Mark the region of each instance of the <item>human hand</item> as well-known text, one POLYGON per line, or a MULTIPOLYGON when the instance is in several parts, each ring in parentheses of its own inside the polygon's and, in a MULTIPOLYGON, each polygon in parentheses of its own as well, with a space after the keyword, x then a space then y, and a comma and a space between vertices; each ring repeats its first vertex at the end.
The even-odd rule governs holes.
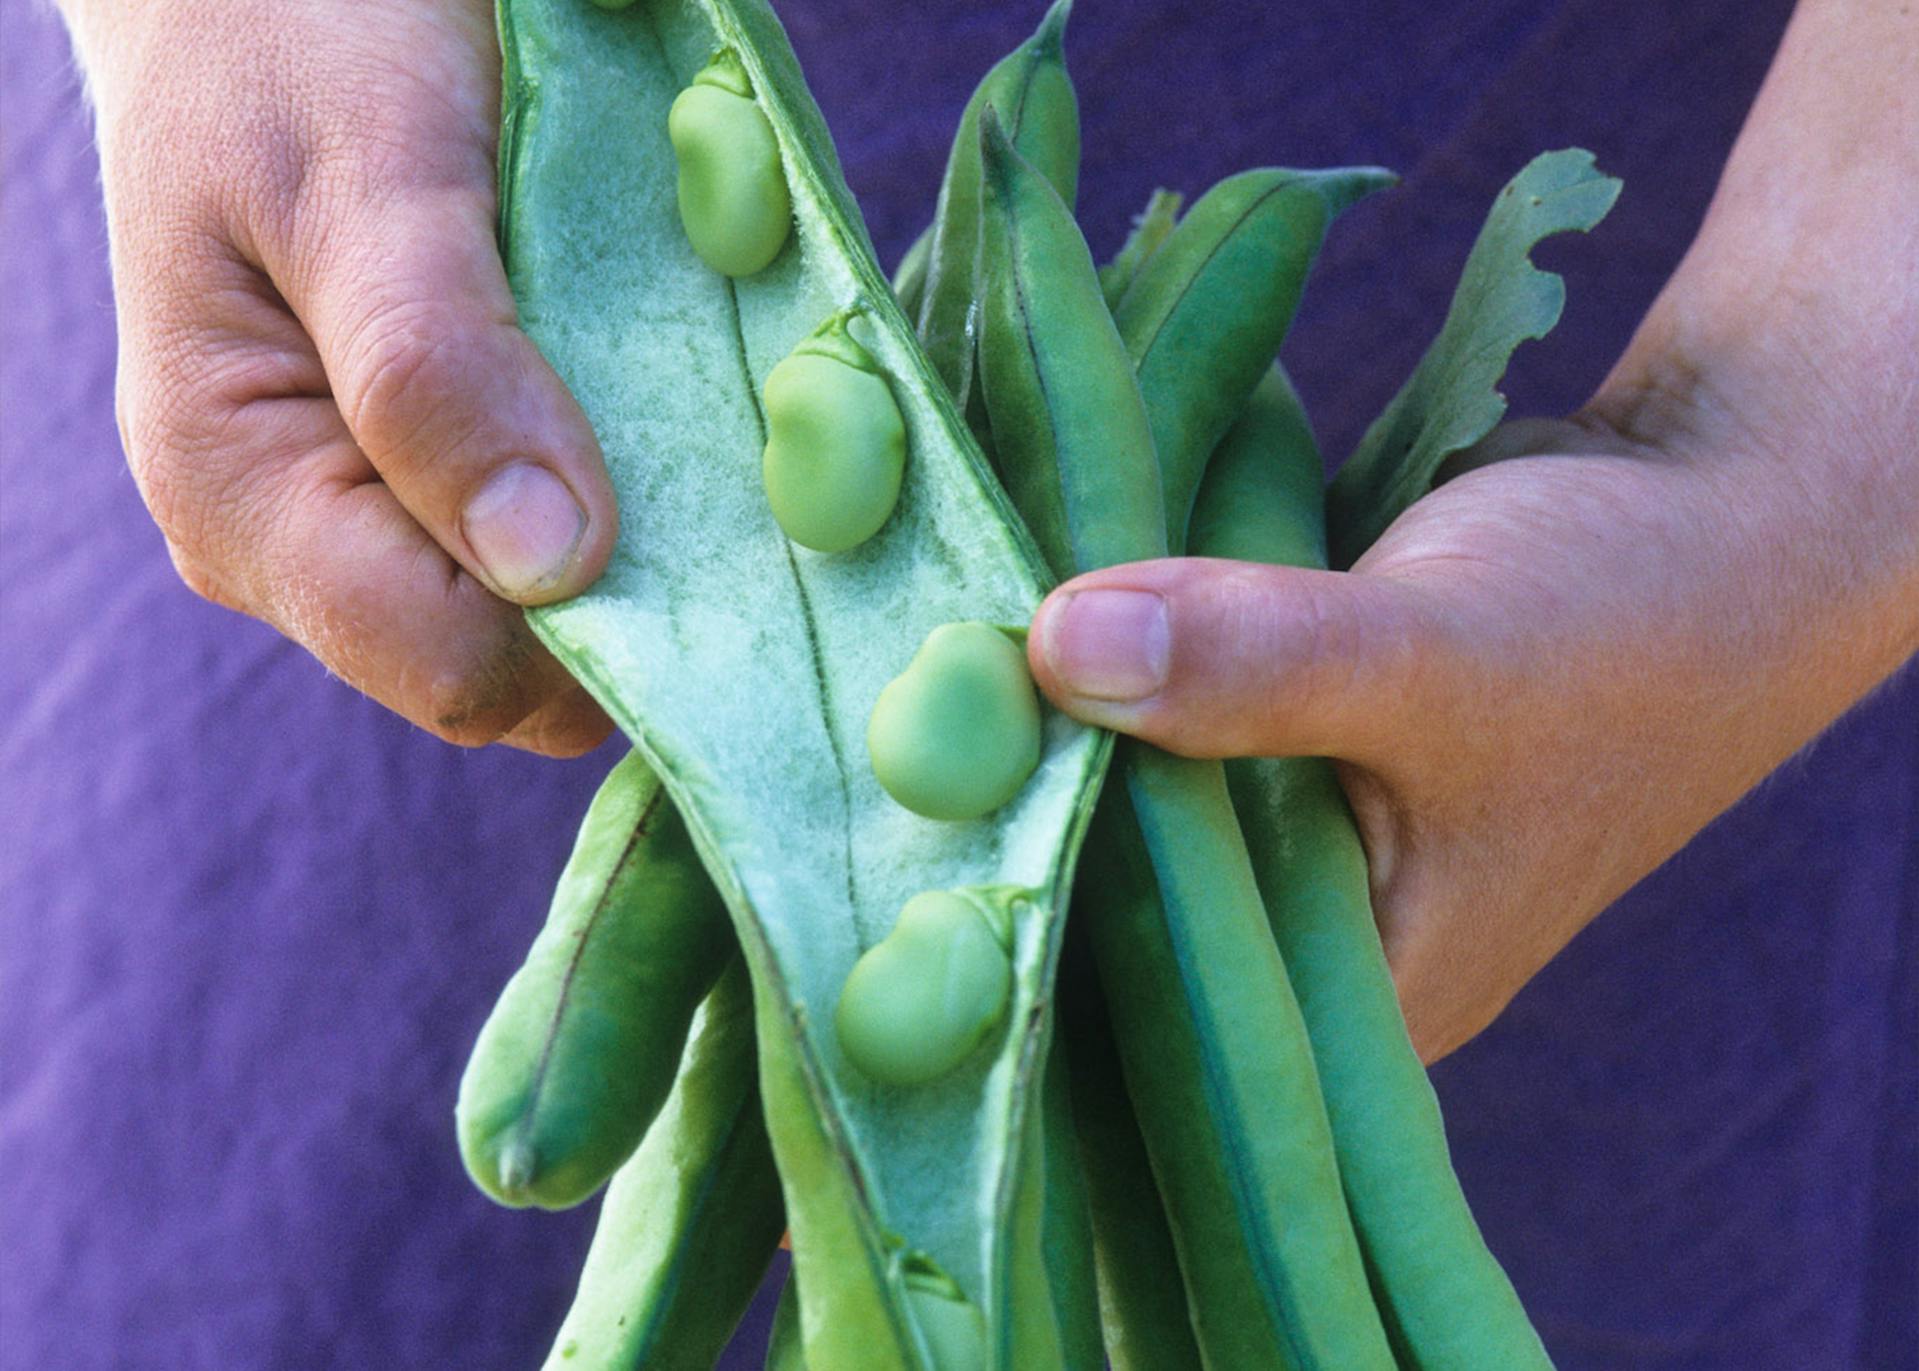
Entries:
POLYGON ((490 3, 363 0, 348 13, 324 0, 291 0, 240 8, 197 0, 159 7, 63 0, 95 101, 120 330, 118 418, 131 469, 185 582, 205 598, 260 618, 303 645, 344 680, 444 739, 570 755, 597 745, 611 725, 526 628, 520 608, 576 594, 597 576, 615 540, 615 503, 588 420, 519 328, 492 234, 499 65, 490 3))
POLYGON ((1457 476, 1411 507, 1347 574, 1186 559, 1111 568, 1068 582, 1041 606, 1028 646, 1036 679, 1060 708, 1187 755, 1335 756, 1368 853, 1376 916, 1415 1046, 1431 1062, 1469 1040, 1593 917, 1919 648, 1919 283, 1910 229, 1919 217, 1919 136, 1904 109, 1919 73, 1919 44, 1909 19, 1839 5, 1803 4, 1697 243, 1595 400, 1571 420, 1509 424, 1454 464, 1457 476))
POLYGON ((1035 623, 1032 664, 1044 688, 1064 709, 1189 755, 1336 755, 1369 856, 1379 926, 1417 1048, 1432 1061, 1475 1035, 1582 926, 1846 706, 1861 687, 1819 629, 1832 587, 1795 578, 1790 479, 1755 490, 1743 457, 1689 463, 1582 423, 1520 426, 1496 438, 1529 454, 1467 472, 1415 505, 1348 575, 1192 559, 1117 567, 1076 580, 1049 599, 1035 623), (1145 683, 1149 691, 1134 702, 1109 698, 1145 683), (1121 589, 1116 607, 1085 592, 1121 589))

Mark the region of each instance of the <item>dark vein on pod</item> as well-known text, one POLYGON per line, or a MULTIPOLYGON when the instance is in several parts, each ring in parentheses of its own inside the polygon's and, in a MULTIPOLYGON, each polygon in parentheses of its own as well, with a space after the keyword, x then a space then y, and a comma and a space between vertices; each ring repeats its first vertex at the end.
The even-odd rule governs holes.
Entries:
MULTIPOLYGON (((819 705, 821 726, 826 736, 838 779, 841 808, 846 891, 849 913, 857 910, 850 773, 834 721, 832 689, 825 670, 821 636, 811 597, 790 540, 780 537, 787 567, 797 594, 819 705)), ((736 281, 726 278, 738 364, 752 401, 760 448, 768 441, 767 421, 758 389, 753 379, 745 342, 736 281)))
POLYGON ((1300 184, 1298 178, 1281 181, 1263 192, 1229 225, 1220 234, 1199 260, 1199 265, 1190 272, 1173 299, 1155 322, 1150 334, 1139 351, 1135 369, 1142 369, 1156 346, 1165 327, 1184 304, 1196 283, 1225 247, 1248 221, 1265 208, 1269 201, 1300 184))
MULTIPOLYGON (((750 1110, 757 1102, 757 1093, 749 1090, 736 1100, 716 1154, 719 1160, 708 1169, 688 1207, 689 1217, 688 1231, 696 1234, 711 1230, 706 1220, 717 1204, 731 1196, 717 1191, 721 1175, 727 1171, 739 1150, 750 1143, 756 1120, 750 1119, 750 1110)), ((659 1296, 652 1304, 652 1314, 635 1346, 637 1360, 629 1364, 635 1371, 643 1371, 649 1359, 663 1350, 656 1345, 674 1310, 674 1302, 687 1276, 687 1260, 681 1259, 670 1262, 659 1296)), ((683 1259, 687 1252, 683 1247, 679 1251, 683 1259)))
POLYGON ((1143 780, 1135 790, 1136 760, 1128 757, 1124 787, 1159 890, 1165 929, 1177 963, 1181 988, 1193 1014, 1202 1067, 1202 1091, 1217 1112, 1223 1168, 1237 1203, 1240 1228, 1259 1277, 1258 1292, 1272 1319, 1276 1333, 1301 1367, 1315 1365, 1287 1312, 1297 1306, 1297 1294, 1272 1239, 1255 1183, 1248 1173, 1245 1140, 1251 1131, 1229 1070, 1222 1058, 1217 1034, 1199 1025, 1217 1025, 1220 1020, 1187 930, 1196 919, 1183 892, 1170 892, 1157 873, 1167 852, 1165 837, 1148 818, 1155 810, 1151 802, 1141 806, 1137 795, 1150 792, 1152 780, 1143 780))
MULTIPOLYGON (((857 909, 852 831, 850 774, 833 721, 831 688, 826 676, 820 634, 810 595, 789 540, 782 539, 786 562, 799 600, 819 704, 822 723, 839 778, 847 895, 850 911, 857 909)), ((736 358, 752 407, 761 448, 767 442, 767 424, 758 388, 754 382, 744 334, 736 281, 724 277, 736 358)), ((656 16, 644 11, 647 28, 664 69, 673 70, 656 16)))
POLYGON ((524 1132, 546 1082, 550 1062, 570 998, 570 993, 586 948, 611 905, 613 892, 620 884, 643 841, 649 834, 652 820, 666 793, 663 784, 655 777, 655 788, 598 895, 594 909, 578 936, 569 958, 528 1093, 528 1108, 522 1115, 519 1131, 524 1132))

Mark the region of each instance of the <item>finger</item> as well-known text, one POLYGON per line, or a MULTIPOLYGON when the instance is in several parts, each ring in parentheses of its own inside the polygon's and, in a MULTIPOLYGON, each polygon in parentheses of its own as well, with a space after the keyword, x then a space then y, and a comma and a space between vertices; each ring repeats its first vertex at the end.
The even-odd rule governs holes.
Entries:
POLYGON ((546 603, 576 594, 596 579, 613 547, 617 512, 599 449, 584 413, 520 328, 493 237, 491 189, 461 182, 415 187, 377 175, 361 175, 314 194, 285 243, 263 245, 267 268, 312 336, 348 431, 401 505, 451 557, 498 596, 524 604, 546 603))
POLYGON ((567 758, 582 755, 598 747, 614 731, 612 722, 586 689, 576 684, 552 698, 497 740, 506 746, 542 755, 567 758))
MULTIPOLYGON (((181 197, 178 179, 129 177, 129 169, 157 161, 119 167, 111 226, 121 338, 116 407, 130 466, 183 577, 205 597, 267 621, 306 647, 346 682, 442 737, 471 746, 510 736, 515 744, 566 756, 597 744, 608 726, 525 626, 521 612, 488 592, 403 509, 346 431, 312 340, 263 269, 263 242, 287 250, 286 219, 244 199, 181 197)), ((443 185, 460 179, 443 167, 432 174, 443 185)))
POLYGON ((137 310, 124 343, 120 409, 130 464, 187 584, 211 600, 263 619, 305 647, 346 682, 448 741, 474 746, 500 739, 552 755, 575 755, 604 738, 608 724, 527 628, 522 611, 491 594, 435 544, 393 497, 347 435, 329 397, 299 393, 308 382, 291 338, 277 338, 271 291, 248 291, 228 272, 207 298, 221 305, 209 321, 150 330, 137 310))
POLYGON ((1119 566, 1082 576, 1053 591, 1037 613, 1029 640, 1029 657, 1037 682, 1056 705, 1084 721, 1128 732, 1185 756, 1328 755, 1366 763, 1392 752, 1442 686, 1437 678, 1451 670, 1452 651, 1441 612, 1428 596, 1389 578, 1189 558, 1119 566))
POLYGON ((499 599, 448 557, 369 471, 350 441, 343 435, 292 463, 272 487, 230 506, 230 538, 253 541, 262 552, 250 571, 253 609, 303 645, 352 685, 448 741, 473 746, 504 739, 548 755, 575 755, 597 745, 608 731, 604 716, 580 703, 578 686, 531 632, 518 608, 499 599))

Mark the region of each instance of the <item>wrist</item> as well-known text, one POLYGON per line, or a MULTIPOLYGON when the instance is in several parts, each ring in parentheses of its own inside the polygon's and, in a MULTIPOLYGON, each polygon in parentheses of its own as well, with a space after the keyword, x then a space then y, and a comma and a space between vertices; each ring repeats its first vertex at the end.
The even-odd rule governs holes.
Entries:
POLYGON ((1699 235, 1586 414, 1637 447, 1699 473, 1708 495, 1700 514, 1738 549, 1730 571, 1751 580, 1752 613, 1774 622, 1815 713, 1807 737, 1919 650, 1919 391, 1912 382, 1919 345, 1919 272, 1913 268, 1912 226, 1919 219, 1919 20, 1892 7, 1802 0, 1731 158, 1699 235))

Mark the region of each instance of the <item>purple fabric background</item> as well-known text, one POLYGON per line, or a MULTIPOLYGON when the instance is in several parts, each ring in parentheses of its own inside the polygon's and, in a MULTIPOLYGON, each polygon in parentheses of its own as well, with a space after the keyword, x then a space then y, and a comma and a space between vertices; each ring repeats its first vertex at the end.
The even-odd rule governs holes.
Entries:
MULTIPOLYGON (((9 1368, 533 1368, 563 1310, 591 1217, 507 1214, 478 1197, 460 1173, 450 1122, 455 1081, 475 1029, 532 935, 584 802, 613 753, 571 764, 447 748, 363 701, 266 629, 196 600, 178 584, 121 461, 112 415, 113 324, 93 153, 57 22, 31 0, 5 0, 0 251, 0 938, 0 1363, 9 1368)), ((1908 1369, 1919 1365, 1919 1006, 1919 673, 1910 667, 1590 928, 1483 1037, 1437 1071, 1467 1190, 1562 1367, 1908 1369)), ((1085 111, 1084 219, 1096 251, 1110 251, 1155 182, 1195 191, 1243 164, 1380 161, 1407 174, 1404 188, 1353 213, 1336 232, 1287 354, 1333 452, 1344 452, 1435 330, 1457 265, 1493 192, 1533 151, 1578 141, 1628 183, 1618 211, 1592 240, 1549 244, 1542 259, 1568 273, 1572 304, 1559 334, 1521 354, 1508 386, 1520 411, 1570 407, 1596 382, 1685 245, 1786 17, 1784 0, 1701 0, 1676 7, 1566 0, 1290 6, 1084 0, 1068 44, 1085 111)), ((974 79, 1037 18, 1038 2, 927 6, 794 0, 782 8, 889 262, 928 216, 950 125, 974 79)), ((765 1299, 727 1366, 757 1368, 765 1299)))

